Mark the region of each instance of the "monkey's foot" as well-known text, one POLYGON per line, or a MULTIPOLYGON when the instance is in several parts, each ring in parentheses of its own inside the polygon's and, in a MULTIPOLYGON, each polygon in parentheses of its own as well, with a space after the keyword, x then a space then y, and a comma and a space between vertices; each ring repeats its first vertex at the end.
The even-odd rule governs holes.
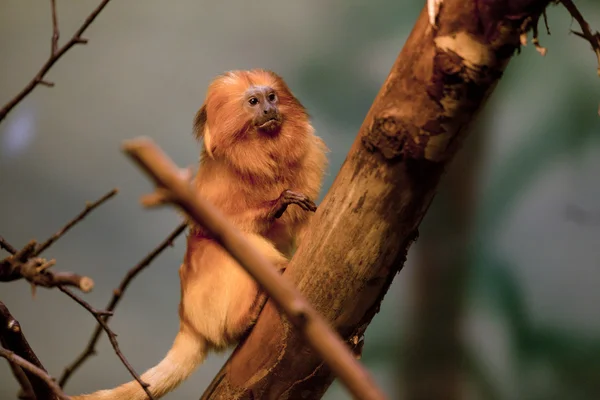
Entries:
POLYGON ((435 28, 437 28, 437 17, 439 13, 440 8, 442 4, 443 0, 427 0, 427 8, 429 19, 430 24, 435 28))
POLYGON ((308 211, 314 212, 317 208, 314 202, 305 195, 301 193, 290 191, 292 190, 284 190, 277 200, 275 200, 274 204, 271 210, 268 215, 268 219, 277 219, 281 217, 286 210, 289 205, 294 204, 300 206, 303 210, 308 211))

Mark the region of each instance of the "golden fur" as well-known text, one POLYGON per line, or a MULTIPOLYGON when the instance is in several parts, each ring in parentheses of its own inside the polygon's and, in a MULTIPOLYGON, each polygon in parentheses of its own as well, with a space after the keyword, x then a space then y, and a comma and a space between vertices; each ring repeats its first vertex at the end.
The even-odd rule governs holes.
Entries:
MULTIPOLYGON (((270 71, 256 69, 248 71, 230 71, 218 77, 209 85, 205 101, 195 117, 194 128, 197 138, 205 140, 199 168, 193 182, 199 195, 207 199, 220 209, 251 242, 276 268, 283 270, 312 214, 295 205, 290 206, 279 219, 268 218, 269 212, 286 188, 302 194, 313 200, 318 196, 327 162, 325 153, 327 149, 323 141, 315 135, 306 110, 294 96, 281 77, 270 71), (251 116, 244 107, 248 91, 253 88, 272 90, 277 94, 277 108, 282 121, 277 134, 265 134, 253 125, 251 116)), ((162 361, 142 375, 142 379, 149 384, 153 394, 157 399, 172 390, 192 373, 203 361, 209 350, 220 350, 234 345, 255 321, 264 298, 255 281, 213 240, 198 226, 191 224, 186 253, 179 272, 181 282, 180 329, 171 349, 162 361)), ((111 390, 102 390, 89 395, 75 396, 73 400, 141 400, 146 398, 139 384, 133 381, 111 390)))

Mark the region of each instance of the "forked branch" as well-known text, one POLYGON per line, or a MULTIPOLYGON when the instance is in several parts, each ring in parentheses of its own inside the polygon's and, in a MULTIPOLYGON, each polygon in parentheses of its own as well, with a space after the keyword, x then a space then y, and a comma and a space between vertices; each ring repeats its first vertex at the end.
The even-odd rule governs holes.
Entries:
POLYGON ((58 47, 59 29, 55 0, 51 0, 51 9, 53 25, 53 31, 52 35, 50 56, 30 82, 12 99, 0 109, 0 122, 5 119, 6 115, 30 93, 39 84, 50 87, 54 86, 54 83, 44 80, 45 76, 55 63, 70 49, 77 44, 86 44, 88 40, 82 37, 85 31, 109 2, 111 0, 103 0, 88 16, 68 42, 60 48, 58 47))
POLYGON ((582 33, 574 31, 571 32, 587 41, 591 46, 596 55, 598 62, 598 74, 600 77, 600 32, 597 31, 593 33, 589 25, 575 5, 572 0, 559 0, 569 12, 574 19, 579 23, 582 33))
POLYGON ((370 376, 362 367, 348 347, 319 314, 304 298, 291 282, 279 274, 276 269, 256 250, 247 242, 239 231, 210 203, 193 192, 188 180, 182 178, 181 172, 163 152, 150 139, 139 139, 125 142, 124 151, 155 183, 161 196, 151 196, 160 204, 168 202, 181 208, 197 223, 203 226, 266 291, 269 295, 281 308, 289 319, 357 399, 377 400, 386 398, 370 376))
MULTIPOLYGON (((163 251, 168 247, 173 245, 174 240, 187 228, 187 223, 183 223, 174 229, 168 237, 146 256, 135 266, 129 270, 121 282, 118 288, 113 291, 113 296, 105 310, 108 312, 114 312, 115 309, 127 288, 133 279, 141 272, 163 251)), ((104 326, 99 322, 95 328, 86 347, 80 355, 69 365, 65 369, 59 380, 60 387, 64 388, 67 382, 74 372, 90 357, 96 353, 95 348, 104 326)), ((103 321, 107 323, 110 316, 102 316, 103 321)))
POLYGON ((7 282, 23 278, 32 284, 33 288, 40 286, 48 288, 62 286, 73 286, 86 293, 93 289, 94 283, 91 278, 68 272, 53 272, 49 268, 56 264, 54 259, 47 260, 38 256, 65 234, 74 226, 85 218, 91 212, 117 194, 118 189, 113 189, 94 202, 86 204, 85 209, 58 231, 42 243, 38 245, 33 239, 19 251, 8 243, 4 238, 0 236, 0 246, 12 255, 0 261, 0 282, 7 282))
MULTIPOLYGON (((91 212, 116 194, 118 190, 114 189, 95 202, 86 204, 85 209, 53 235, 39 246, 37 246, 35 241, 31 241, 20 252, 2 237, 0 237, 0 246, 13 255, 0 262, 0 279, 2 276, 2 266, 7 263, 13 263, 20 262, 25 265, 33 260, 39 260, 39 258, 32 258, 48 248, 76 224, 81 221, 91 212)), ((108 317, 112 315, 112 311, 98 310, 85 301, 67 288, 65 284, 60 282, 53 282, 51 286, 55 286, 91 313, 101 327, 106 333, 113 348, 116 354, 135 380, 140 384, 148 396, 149 400, 154 398, 148 389, 149 385, 142 381, 141 378, 135 371, 121 351, 118 344, 115 333, 111 330, 106 321, 108 317)), ((55 263, 46 262, 37 272, 30 281, 33 284, 37 283, 37 277, 52 276, 56 275, 46 269, 55 263)))

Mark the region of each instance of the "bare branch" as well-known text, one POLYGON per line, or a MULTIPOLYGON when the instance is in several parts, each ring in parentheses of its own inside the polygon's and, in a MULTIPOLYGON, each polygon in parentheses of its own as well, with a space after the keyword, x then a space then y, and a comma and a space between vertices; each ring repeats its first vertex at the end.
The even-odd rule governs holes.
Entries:
POLYGON ((55 265, 55 260, 47 260, 37 256, 48 248, 75 225, 82 220, 92 211, 111 198, 118 193, 118 189, 113 189, 93 203, 86 204, 85 209, 57 232, 40 245, 37 245, 35 241, 31 241, 22 249, 18 251, 12 246, 6 242, 5 238, 0 237, 0 246, 13 255, 6 258, 0 261, 0 282, 6 282, 24 278, 33 285, 49 288, 63 285, 76 287, 80 290, 87 293, 93 289, 94 283, 91 278, 68 272, 53 272, 47 269, 55 265))
POLYGON ((55 56, 58 51, 58 43, 60 34, 58 24, 56 4, 56 0, 51 0, 51 5, 52 21, 53 31, 51 43, 51 56, 55 56))
MULTIPOLYGON (((117 289, 114 290, 112 298, 106 308, 106 311, 113 312, 123 295, 126 289, 133 279, 143 270, 163 251, 168 247, 173 245, 173 241, 187 228, 187 223, 182 223, 176 229, 172 231, 170 235, 135 266, 129 270, 117 289)), ((65 369, 59 380, 59 385, 64 388, 68 380, 75 371, 91 356, 96 354, 95 347, 100 337, 103 328, 100 322, 94 330, 88 344, 82 353, 69 365, 65 369)), ((110 316, 107 316, 102 319, 107 322, 110 316)))
POLYGON ((111 0, 104 0, 93 10, 68 42, 63 46, 58 49, 58 35, 59 31, 56 13, 55 0, 51 0, 51 4, 53 17, 53 25, 52 48, 51 54, 35 76, 18 94, 0 109, 0 122, 5 119, 6 115, 30 93, 39 83, 48 86, 54 85, 44 80, 45 75, 60 58, 70 49, 77 44, 86 44, 88 40, 81 37, 83 33, 95 19, 104 8, 111 0), (56 43, 54 38, 56 35, 56 43))
POLYGON ((572 0, 559 0, 569 12, 573 18, 577 21, 581 28, 582 33, 572 31, 573 33, 589 42, 597 57, 598 61, 598 74, 600 77, 600 32, 596 31, 595 33, 592 33, 590 26, 579 11, 575 5, 572 0))
POLYGON ((303 297, 290 281, 280 275, 274 266, 247 242, 240 232, 223 215, 218 209, 192 191, 188 180, 182 178, 181 172, 163 152, 150 139, 139 139, 126 142, 123 147, 126 154, 145 172, 153 179, 158 188, 169 192, 167 199, 183 210, 197 223, 203 226, 266 291, 273 300, 277 302, 287 316, 356 398, 374 400, 386 398, 366 370, 362 367, 348 347, 339 336, 303 297))
MULTIPOLYGON (((149 397, 154 399, 147 388, 148 384, 144 383, 134 370, 120 350, 115 334, 108 326, 104 319, 112 315, 112 311, 101 311, 96 309, 65 287, 65 283, 72 283, 77 275, 65 273, 59 274, 52 273, 47 269, 54 264, 35 256, 49 247, 70 229, 92 211, 116 194, 117 190, 113 189, 97 201, 86 205, 83 211, 38 247, 35 241, 30 241, 21 251, 14 251, 13 255, 0 262, 0 280, 14 280, 14 276, 23 277, 35 285, 48 286, 55 286, 74 300, 92 314, 107 334, 115 352, 130 373, 140 384, 149 397)), ((85 288, 94 285, 90 278, 81 277, 78 287, 85 288)), ((5 239, 1 238, 2 247, 8 250, 16 250, 5 239)))
POLYGON ((83 211, 78 215, 70 221, 62 228, 43 243, 38 246, 34 254, 36 256, 40 254, 48 248, 57 240, 65 234, 70 229, 75 225, 82 220, 92 211, 114 196, 118 193, 118 189, 114 188, 102 197, 96 201, 92 203, 88 203, 83 211))
MULTIPOLYGON (((45 369, 35 353, 31 348, 22 331, 20 324, 11 314, 7 307, 0 301, 0 341, 3 347, 10 350, 30 363, 34 365, 45 373, 45 369)), ((24 393, 33 391, 37 400, 52 400, 56 398, 48 388, 46 382, 36 374, 26 369, 22 371, 21 366, 11 362, 12 369, 20 384, 24 393), (23 379, 27 380, 27 385, 23 379)))
POLYGON ((5 237, 0 236, 0 248, 1 248, 14 255, 18 250, 9 244, 4 238, 5 237))
POLYGON ((101 326, 106 333, 113 348, 116 354, 132 376, 142 387, 149 399, 154 399, 154 398, 148 389, 149 385, 141 380, 141 377, 137 374, 120 349, 116 337, 117 335, 111 330, 105 321, 104 317, 111 316, 113 312, 97 310, 89 304, 65 287, 59 285, 59 290, 66 294, 92 314, 92 315, 101 326))
POLYGON ((66 400, 70 400, 70 397, 63 393, 61 389, 47 373, 43 370, 28 361, 17 355, 13 352, 2 347, 0 347, 0 356, 6 359, 10 362, 16 364, 20 367, 29 372, 36 375, 45 382, 48 387, 49 388, 61 399, 66 400))
MULTIPOLYGON (((37 400, 31 384, 25 373, 21 367, 9 361, 9 366, 15 378, 19 383, 21 389, 17 394, 17 398, 24 400, 37 400)), ((4 345, 1 346, 5 347, 4 345)))

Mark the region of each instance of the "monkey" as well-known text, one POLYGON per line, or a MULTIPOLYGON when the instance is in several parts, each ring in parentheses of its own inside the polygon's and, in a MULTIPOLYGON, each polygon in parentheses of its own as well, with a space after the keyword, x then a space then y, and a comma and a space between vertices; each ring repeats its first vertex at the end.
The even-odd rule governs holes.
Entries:
MULTIPOLYGON (((307 111, 280 76, 266 69, 228 71, 216 77, 208 86, 204 102, 194 117, 194 132, 198 141, 203 140, 198 169, 190 184, 197 194, 214 204, 244 235, 255 248, 282 273, 294 251, 301 243, 316 206, 313 200, 317 198, 328 163, 326 154, 329 150, 323 140, 316 135, 307 111)), ((180 281, 179 330, 170 349, 164 359, 140 376, 156 399, 173 390, 203 363, 209 351, 220 352, 236 344, 255 323, 267 297, 254 280, 201 226, 188 219, 186 250, 179 271, 180 281)), ((138 382, 132 381, 112 389, 71 397, 75 400, 140 400, 148 398, 138 382)))

